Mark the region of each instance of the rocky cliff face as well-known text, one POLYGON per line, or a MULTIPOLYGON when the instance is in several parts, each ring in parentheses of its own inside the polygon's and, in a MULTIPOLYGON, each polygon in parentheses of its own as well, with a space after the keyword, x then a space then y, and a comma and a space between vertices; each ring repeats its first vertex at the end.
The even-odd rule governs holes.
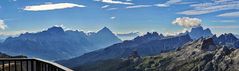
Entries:
POLYGON ((189 33, 190 37, 195 40, 200 39, 198 38, 205 37, 203 38, 208 37, 209 37, 213 35, 210 29, 206 28, 208 29, 203 29, 203 27, 200 26, 192 28, 190 32, 189 33))
MULTIPOLYGON (((238 66, 239 68, 239 49, 236 49, 224 46, 221 46, 214 43, 212 38, 209 38, 205 39, 201 39, 191 42, 188 43, 183 46, 175 51, 164 53, 159 54, 161 55, 145 57, 138 63, 132 63, 132 61, 124 60, 120 60, 123 62, 120 62, 111 66, 113 68, 104 69, 104 71, 107 71, 114 70, 114 68, 117 68, 116 71, 123 71, 127 70, 136 71, 239 71, 238 66)), ((89 69, 85 68, 85 71, 91 71, 91 69, 89 69)), ((97 68, 101 65, 97 66, 94 67, 97 68)), ((75 69, 79 69, 80 70, 81 69, 77 68, 75 69)), ((95 66, 90 66, 93 67, 95 66)))
POLYGON ((210 39, 202 39, 189 43, 188 43, 181 48, 174 52, 164 53, 166 54, 161 54, 161 55, 149 58, 145 58, 145 60, 150 60, 153 62, 148 61, 148 63, 142 63, 137 66, 139 69, 140 70, 151 70, 170 71, 238 71, 238 69, 236 68, 238 65, 238 49, 227 47, 217 45, 214 43, 212 38, 208 38, 210 39), (158 62, 154 60, 159 60, 158 62))
POLYGON ((237 38, 236 37, 234 34, 230 33, 226 34, 223 34, 218 37, 217 38, 214 34, 213 38, 214 42, 219 45, 222 45, 230 47, 239 48, 238 46, 239 44, 238 43, 239 39, 237 38))

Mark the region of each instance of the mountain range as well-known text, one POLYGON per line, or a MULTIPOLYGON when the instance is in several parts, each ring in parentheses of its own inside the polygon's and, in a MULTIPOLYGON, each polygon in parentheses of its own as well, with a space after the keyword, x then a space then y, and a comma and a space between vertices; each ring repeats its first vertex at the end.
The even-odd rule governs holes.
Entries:
POLYGON ((213 36, 213 35, 210 29, 208 28, 204 29, 202 26, 199 26, 192 28, 190 32, 188 32, 191 38, 195 40, 200 39, 198 38, 204 37, 204 38, 213 36))
MULTIPOLYGON (((239 47, 239 40, 235 34, 230 33, 219 35, 213 35, 210 29, 205 29, 200 26, 192 28, 190 31, 173 36, 166 36, 162 34, 155 32, 149 33, 149 32, 144 35, 140 36, 136 36, 135 39, 122 41, 118 38, 119 34, 115 35, 111 30, 105 27, 97 32, 86 33, 82 31, 65 30, 61 27, 54 26, 46 30, 40 32, 34 33, 25 33, 20 35, 16 37, 10 37, 6 39, 0 45, 0 51, 12 55, 25 55, 29 57, 36 57, 45 59, 50 60, 58 60, 56 62, 72 68, 77 68, 75 70, 92 71, 86 68, 90 67, 97 68, 101 68, 93 65, 98 65, 110 63, 115 64, 108 67, 104 67, 102 71, 108 71, 104 69, 110 68, 111 71, 112 67, 122 70, 126 69, 139 71, 146 70, 169 70, 180 69, 178 66, 182 66, 183 64, 171 60, 172 57, 179 61, 184 57, 189 59, 185 61, 194 61, 188 55, 196 53, 198 51, 200 55, 207 55, 201 52, 207 52, 211 51, 216 53, 219 50, 229 49, 228 50, 232 51, 239 47), (153 62, 156 61, 161 61, 157 63, 168 61, 174 63, 169 63, 169 65, 165 67, 161 67, 157 65, 156 69, 146 67, 151 64, 148 60, 153 62), (163 57, 171 57, 169 59, 163 57), (128 65, 120 65, 125 63, 128 65), (121 68, 117 68, 119 64, 121 68), (166 68, 171 66, 174 68, 166 68), (134 55, 131 55, 133 51, 134 55), (87 66, 91 64, 93 66, 87 66), (175 64, 175 66, 170 64, 175 64), (143 57, 143 59, 140 58, 143 57)), ((192 56, 197 58, 201 56, 195 55, 192 56)), ((129 36, 126 34, 121 34, 121 36, 129 36)), ((193 69, 198 69, 194 67, 196 66, 192 66, 193 69)), ((201 61, 205 62, 202 58, 201 61)), ((187 70, 187 68, 182 68, 187 70)), ((189 63, 190 65, 193 63, 189 63)))
POLYGON ((169 52, 160 54, 155 56, 142 57, 138 57, 137 53, 134 52, 134 58, 130 55, 128 58, 124 59, 113 59, 95 62, 94 64, 86 64, 75 68, 76 71, 82 71, 80 70, 87 71, 238 71, 239 58, 239 49, 218 45, 214 42, 213 38, 200 38, 200 39, 190 42, 187 43, 181 47, 174 51, 169 52))
POLYGON ((31 57, 36 57, 45 59, 50 60, 58 60, 71 58, 77 56, 79 56, 87 52, 88 52, 106 47, 113 44, 121 42, 121 40, 116 36, 107 28, 106 27, 95 33, 90 35, 87 34, 82 31, 76 31, 68 30, 66 31, 61 27, 54 26, 44 31, 35 33, 25 33, 20 35, 16 37, 11 37, 7 38, 4 42, 0 44, 0 51, 11 55, 19 55, 17 54, 25 55, 31 57))
POLYGON ((138 32, 133 32, 129 33, 119 34, 116 35, 121 39, 124 40, 131 40, 138 36, 140 36, 140 33, 138 32))
POLYGON ((170 50, 173 50, 192 40, 188 34, 185 34, 172 37, 166 37, 161 34, 160 35, 156 32, 152 32, 154 33, 148 33, 142 36, 139 36, 132 40, 128 40, 121 43, 115 44, 106 48, 102 49, 87 53, 81 56, 67 60, 59 61, 57 62, 69 67, 73 67, 81 65, 87 63, 89 63, 101 60, 116 59, 124 58, 128 56, 132 51, 137 50, 141 56, 151 56, 159 54, 162 52, 166 52, 170 50))
POLYGON ((146 34, 142 36, 139 36, 135 38, 132 40, 128 40, 121 42, 123 43, 118 43, 108 47, 102 49, 87 53, 81 56, 66 60, 57 61, 57 62, 69 67, 74 67, 84 65, 90 63, 95 63, 93 62, 115 59, 127 58, 127 57, 131 52, 136 50, 140 56, 144 57, 147 56, 154 56, 163 53, 173 51, 180 48, 182 46, 189 42, 198 40, 199 39, 207 38, 211 37, 213 39, 213 43, 215 43, 215 45, 227 46, 229 47, 238 48, 239 42, 239 40, 232 34, 231 33, 227 34, 223 34, 217 37, 217 36, 212 34, 209 28, 204 30, 200 25, 199 27, 191 28, 193 29, 189 32, 182 33, 178 35, 174 36, 165 36, 162 34, 158 34, 157 32, 149 33, 146 34))
POLYGON ((217 37, 216 36, 215 34, 213 37, 215 44, 227 46, 228 47, 239 48, 238 44, 239 40, 234 34, 230 33, 226 34, 223 34, 217 37))

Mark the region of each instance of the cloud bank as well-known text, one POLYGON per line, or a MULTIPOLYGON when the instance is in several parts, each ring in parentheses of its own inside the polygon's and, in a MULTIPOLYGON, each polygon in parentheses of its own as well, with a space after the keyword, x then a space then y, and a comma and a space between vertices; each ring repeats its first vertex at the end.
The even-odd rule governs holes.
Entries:
POLYGON ((5 30, 7 27, 7 25, 5 25, 4 20, 0 20, 0 28, 1 30, 5 30))
POLYGON ((192 9, 180 12, 178 12, 178 14, 191 15, 199 15, 211 13, 219 11, 228 10, 235 10, 233 9, 238 10, 239 8, 239 1, 229 0, 213 0, 212 2, 208 2, 195 4, 190 5, 190 7, 194 8, 192 9))
POLYGON ((119 4, 132 5, 134 3, 128 2, 119 1, 107 0, 94 0, 97 1, 105 3, 114 4, 119 4))
POLYGON ((181 26, 187 28, 200 26, 202 21, 200 21, 202 20, 197 18, 183 17, 179 17, 181 18, 177 18, 171 23, 173 24, 181 26))
POLYGON ((148 7, 152 7, 154 5, 133 5, 135 6, 130 6, 126 7, 127 9, 134 8, 141 8, 148 7))
POLYGON ((41 11, 52 10, 63 9, 67 8, 80 7, 85 7, 87 6, 81 5, 70 3, 58 3, 52 4, 54 3, 47 3, 49 4, 37 5, 27 6, 22 10, 31 11, 41 11))
POLYGON ((114 17, 110 17, 111 20, 112 18, 112 20, 117 18, 113 16, 114 17))
POLYGON ((234 20, 214 20, 211 22, 222 23, 236 23, 238 21, 234 20))
POLYGON ((217 29, 238 29, 239 27, 238 25, 224 25, 222 26, 207 26, 208 28, 217 29))
POLYGON ((239 12, 229 12, 231 13, 226 13, 218 15, 218 17, 239 17, 239 12))
POLYGON ((104 9, 107 8, 111 5, 105 5, 100 8, 104 9))

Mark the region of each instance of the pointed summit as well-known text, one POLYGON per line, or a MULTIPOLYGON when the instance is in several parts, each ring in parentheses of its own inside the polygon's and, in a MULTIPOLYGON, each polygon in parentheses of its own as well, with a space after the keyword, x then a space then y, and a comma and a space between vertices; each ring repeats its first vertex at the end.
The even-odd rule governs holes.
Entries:
POLYGON ((98 45, 95 45, 101 48, 105 48, 102 46, 109 46, 113 44, 121 42, 121 38, 120 40, 109 28, 105 27, 104 28, 100 30, 96 33, 90 35, 90 38, 93 40, 90 40, 96 43, 98 43, 98 45))
POLYGON ((97 32, 98 33, 112 33, 113 34, 111 30, 109 28, 105 27, 104 28, 97 32))

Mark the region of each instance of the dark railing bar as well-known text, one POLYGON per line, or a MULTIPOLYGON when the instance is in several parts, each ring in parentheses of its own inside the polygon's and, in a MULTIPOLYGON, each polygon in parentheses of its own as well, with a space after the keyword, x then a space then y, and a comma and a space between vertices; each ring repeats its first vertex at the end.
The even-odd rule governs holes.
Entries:
POLYGON ((54 71, 54 68, 51 64, 51 71, 54 71))
POLYGON ((26 71, 28 71, 28 61, 26 61, 26 71))
POLYGON ((46 65, 48 64, 44 64, 44 71, 47 71, 47 66, 46 65))
POLYGON ((39 61, 40 65, 40 71, 44 70, 43 69, 42 67, 42 63, 40 62, 39 61))
POLYGON ((51 71, 51 65, 48 65, 48 71, 51 71))
POLYGON ((40 71, 39 68, 40 70, 39 66, 39 62, 37 61, 36 61, 36 71, 40 71))
POLYGON ((17 64, 16 63, 18 62, 14 61, 14 63, 15 71, 17 71, 17 64))
POLYGON ((23 71, 23 66, 21 65, 23 65, 21 60, 20 62, 20 71, 23 71))
POLYGON ((3 65, 5 65, 4 62, 5 61, 2 61, 2 65, 3 63, 2 68, 3 66, 2 71, 4 71, 5 66, 3 65))
POLYGON ((8 61, 8 67, 9 65, 8 69, 10 70, 7 71, 11 71, 11 61, 8 61))
POLYGON ((35 61, 31 60, 31 71, 34 71, 34 62, 35 61))

